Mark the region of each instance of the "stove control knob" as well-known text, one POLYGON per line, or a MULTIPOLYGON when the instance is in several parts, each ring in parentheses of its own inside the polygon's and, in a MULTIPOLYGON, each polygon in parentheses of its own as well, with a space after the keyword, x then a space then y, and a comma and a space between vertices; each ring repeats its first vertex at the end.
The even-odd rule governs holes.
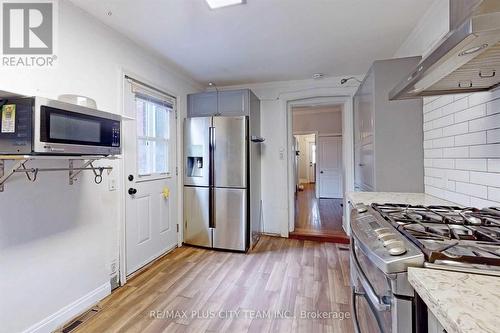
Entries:
POLYGON ((385 247, 385 243, 388 242, 396 240, 397 236, 393 233, 388 233, 380 235, 379 234, 378 239, 383 243, 385 247))
MULTIPOLYGON (((399 246, 403 246, 403 242, 397 239, 395 238, 397 237, 392 237, 385 240, 383 240, 383 246, 386 247, 399 246)), ((395 236, 394 234, 393 236, 395 236)))
POLYGON ((403 254, 407 252, 407 250, 402 243, 400 244, 395 244, 387 249, 390 255, 394 256, 398 256, 403 254))
POLYGON ((390 232, 382 232, 384 233, 379 233, 377 237, 379 240, 384 241, 393 238, 395 238, 396 235, 394 233, 390 232))
POLYGON ((390 229, 388 228, 382 227, 384 228, 380 228, 374 229, 374 232, 378 235, 384 234, 385 233, 390 232, 390 229))
POLYGON ((368 209, 366 205, 361 204, 356 206, 356 211, 359 213, 363 213, 367 212, 368 209))

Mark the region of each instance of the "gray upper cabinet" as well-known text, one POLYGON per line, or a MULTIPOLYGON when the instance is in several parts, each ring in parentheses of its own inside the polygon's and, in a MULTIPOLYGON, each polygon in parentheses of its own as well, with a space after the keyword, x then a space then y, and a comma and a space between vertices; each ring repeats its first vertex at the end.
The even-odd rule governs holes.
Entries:
POLYGON ((391 192, 423 192, 424 188, 423 173, 423 133, 422 129, 423 115, 422 99, 394 101, 389 101, 389 92, 419 63, 420 57, 405 58, 375 61, 355 95, 353 100, 354 112, 354 133, 355 183, 356 189, 364 191, 391 192))
POLYGON ((206 92, 193 94, 188 95, 188 117, 203 117, 212 116, 217 113, 217 92, 206 92))
POLYGON ((219 93, 219 106, 218 111, 219 115, 226 116, 238 116, 249 115, 249 90, 243 90, 221 91, 219 93))
POLYGON ((246 116, 250 115, 250 90, 246 89, 240 90, 233 90, 214 92, 207 92, 192 94, 188 95, 188 117, 224 116, 246 116))

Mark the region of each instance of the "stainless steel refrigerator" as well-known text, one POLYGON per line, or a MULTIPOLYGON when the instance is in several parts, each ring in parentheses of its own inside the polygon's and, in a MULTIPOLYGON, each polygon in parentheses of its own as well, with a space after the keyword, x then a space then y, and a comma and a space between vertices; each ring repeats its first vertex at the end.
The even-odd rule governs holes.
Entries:
MULTIPOLYGON (((260 212, 250 212, 250 207, 255 206, 252 202, 250 187, 252 183, 250 153, 254 148, 250 147, 249 124, 249 118, 245 116, 237 117, 219 117, 201 117, 189 118, 185 119, 184 136, 184 161, 185 165, 184 176, 184 243, 203 247, 241 251, 247 251, 251 244, 256 241, 254 231, 260 228, 260 212), (251 225, 251 221, 255 222, 258 226, 251 225), (259 214, 251 218, 251 214, 259 214)), ((260 192, 257 198, 253 198, 260 201, 260 192)), ((261 161, 252 161, 256 164, 261 161)))

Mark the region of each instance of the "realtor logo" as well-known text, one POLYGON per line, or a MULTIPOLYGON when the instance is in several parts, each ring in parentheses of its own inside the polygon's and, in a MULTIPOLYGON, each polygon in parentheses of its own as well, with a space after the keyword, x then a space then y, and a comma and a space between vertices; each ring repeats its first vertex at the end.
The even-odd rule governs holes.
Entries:
POLYGON ((54 61, 57 57, 54 54, 55 18, 55 2, 51 0, 33 0, 26 2, 15 0, 4 0, 2 3, 2 40, 3 52, 2 65, 13 67, 19 66, 30 67, 52 67, 54 61))

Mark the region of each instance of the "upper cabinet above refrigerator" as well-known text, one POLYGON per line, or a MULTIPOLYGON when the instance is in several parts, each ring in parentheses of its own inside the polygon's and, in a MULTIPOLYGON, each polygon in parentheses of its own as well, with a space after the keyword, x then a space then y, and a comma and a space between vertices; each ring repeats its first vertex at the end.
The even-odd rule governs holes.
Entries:
POLYGON ((242 90, 216 91, 192 94, 188 95, 188 117, 226 116, 250 116, 250 97, 251 91, 247 89, 240 89, 242 90))

